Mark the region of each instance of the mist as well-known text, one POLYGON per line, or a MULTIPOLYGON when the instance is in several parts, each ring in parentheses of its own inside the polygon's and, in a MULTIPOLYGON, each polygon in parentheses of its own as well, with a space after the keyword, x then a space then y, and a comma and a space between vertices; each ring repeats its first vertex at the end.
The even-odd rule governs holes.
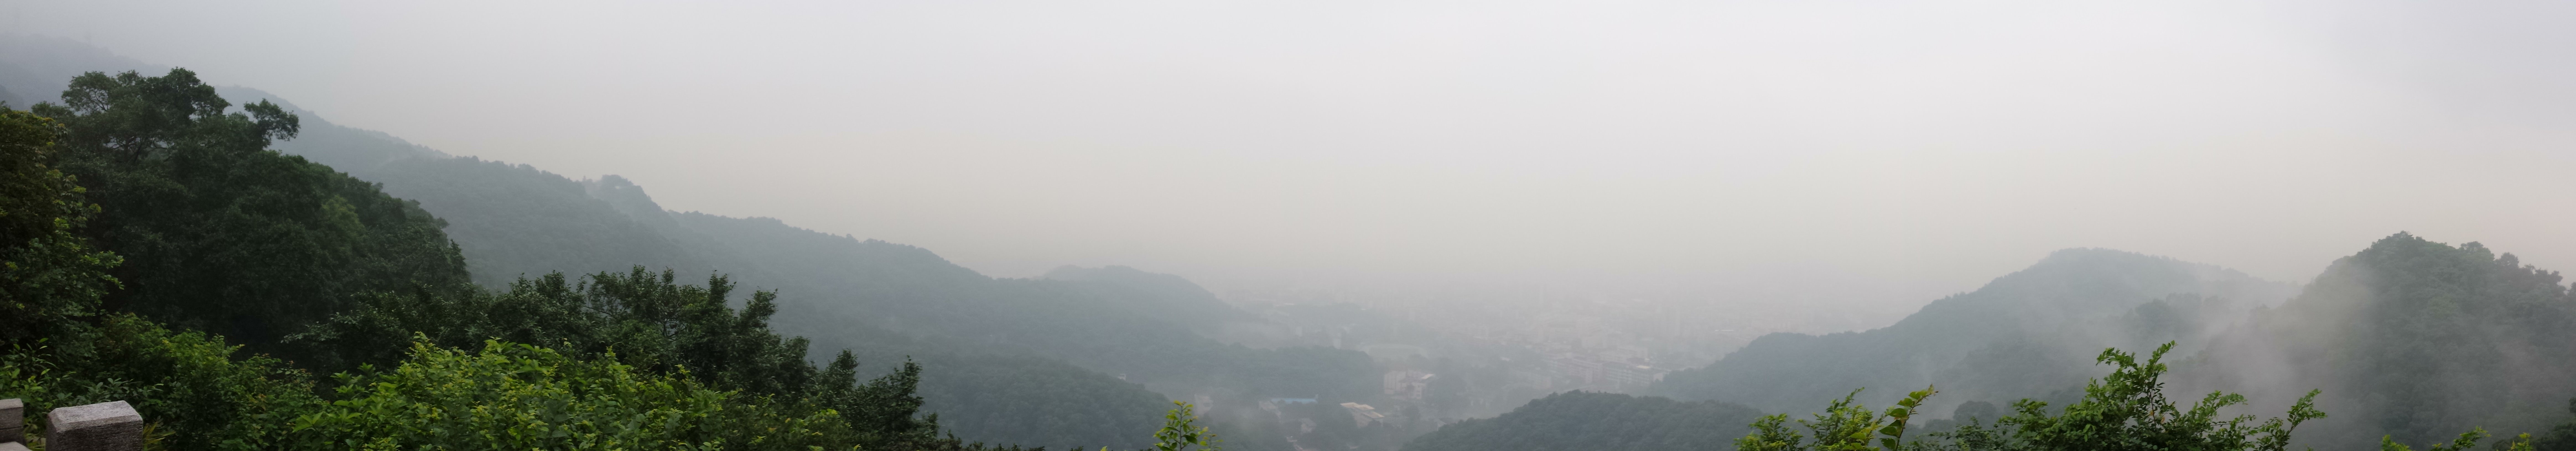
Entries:
MULTIPOLYGON (((189 359, 330 374, 500 339, 560 348, 572 363, 633 347, 640 377, 702 378, 709 388, 765 396, 730 406, 873 415, 816 444, 963 449, 965 443, 1143 447, 1171 401, 1192 406, 1239 450, 1714 449, 1750 433, 1760 415, 1834 410, 1838 398, 1884 408, 1927 386, 1920 430, 1955 431, 1971 416, 1993 421, 2021 399, 2074 406, 2112 365, 2094 356, 2174 345, 2167 396, 2246 393, 2226 414, 2278 414, 2312 390, 2329 413, 2295 443, 2366 448, 2374 435, 2427 444, 2479 426, 2574 446, 2576 300, 2555 269, 2576 268, 2567 172, 2576 156, 2576 5, 2544 2, 1677 2, 445 2, 430 4, 20 0, 0 5, 0 97, 20 168, 59 163, 99 206, 96 230, 57 230, 140 264, 80 269, 132 284, 42 300, 97 302, 137 325, 108 335, 0 334, 0 341, 197 331, 279 360, 189 359), (231 147, 127 150, 94 140, 182 143, 100 118, 169 99, 104 88, 148 81, 202 91, 249 115, 270 100, 303 121, 299 132, 213 136, 250 125, 188 129, 231 147), (656 354, 711 335, 604 332, 624 320, 721 329, 736 355, 656 354), (134 72, 68 88, 128 103, 42 107, 83 71, 134 72), (654 318, 634 305, 690 305, 691 318, 654 318), (859 403, 854 386, 898 401, 859 403)), ((106 360, 60 356, 71 387, 141 380, 106 360)), ((334 406, 279 375, 280 406, 334 406)), ((173 430, 244 432, 229 409, 173 430)))
POLYGON ((197 69, 213 83, 262 87, 341 124, 391 133, 445 152, 636 181, 669 210, 777 218, 818 230, 918 245, 991 276, 1030 277, 1060 265, 1128 265, 1186 276, 1217 291, 1306 289, 1359 298, 1423 298, 1425 292, 1537 290, 1715 305, 1776 303, 1885 313, 1818 331, 1887 321, 1925 300, 1966 290, 2059 248, 2108 247, 2211 263, 2286 282, 2304 279, 2356 244, 2396 231, 2474 238, 2561 268, 2576 244, 2535 225, 2571 219, 2557 201, 2572 134, 2566 6, 2539 2, 2460 4, 2183 2, 2067 5, 1989 2, 1900 5, 1774 2, 1454 3, 651 3, 441 3, 433 5, 30 1, 0 8, 16 32, 79 39, 145 61, 197 69))

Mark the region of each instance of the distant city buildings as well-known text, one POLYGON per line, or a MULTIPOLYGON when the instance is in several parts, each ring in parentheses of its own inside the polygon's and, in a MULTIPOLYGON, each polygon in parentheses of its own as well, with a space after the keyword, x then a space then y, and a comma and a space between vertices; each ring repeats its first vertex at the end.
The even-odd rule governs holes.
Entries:
POLYGON ((1670 370, 1646 364, 1647 359, 1639 357, 1627 357, 1628 353, 1613 349, 1611 352, 1579 351, 1551 354, 1544 361, 1546 385, 1536 387, 1550 391, 1573 390, 1585 390, 1609 392, 1627 392, 1643 388, 1663 378, 1670 370))

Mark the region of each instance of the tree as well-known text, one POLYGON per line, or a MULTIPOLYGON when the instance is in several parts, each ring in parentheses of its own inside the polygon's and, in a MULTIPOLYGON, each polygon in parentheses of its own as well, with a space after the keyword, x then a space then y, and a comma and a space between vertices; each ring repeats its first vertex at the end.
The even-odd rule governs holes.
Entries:
POLYGON ((85 189, 55 167, 57 143, 67 131, 58 121, 0 106, 0 346, 33 346, 32 340, 57 327, 56 318, 99 314, 99 298, 118 283, 107 271, 122 261, 112 253, 95 250, 88 240, 76 233, 100 208, 84 200, 85 189))
POLYGON ((112 272, 127 288, 107 295, 104 305, 241 340, 259 350, 300 358, 275 345, 279 338, 345 308, 347 301, 363 293, 452 286, 466 278, 462 257, 439 229, 444 225, 412 203, 383 194, 375 185, 301 159, 266 149, 273 140, 293 138, 300 128, 298 118, 267 102, 242 105, 242 112, 226 113, 230 105, 188 70, 174 69, 164 76, 90 73, 74 78, 62 95, 65 104, 38 104, 30 110, 67 126, 60 155, 65 172, 79 177, 103 210, 85 234, 126 261, 112 272))
POLYGON ((1205 427, 1195 425, 1198 416, 1193 412, 1193 405, 1184 402, 1172 401, 1176 408, 1165 414, 1166 424, 1155 435, 1155 446, 1149 451, 1191 451, 1196 448, 1206 451, 1217 451, 1221 449, 1215 444, 1221 441, 1205 427))
POLYGON ((1932 388, 1913 392, 1883 413, 1873 412, 1852 400, 1859 390, 1831 403, 1825 412, 1816 414, 1812 420, 1798 420, 1809 432, 1803 436, 1785 426, 1789 416, 1783 414, 1765 416, 1752 423, 1755 432, 1737 441, 1737 449, 1747 451, 1895 451, 1903 448, 1900 442, 1915 410, 1924 399, 1935 393, 1932 388))

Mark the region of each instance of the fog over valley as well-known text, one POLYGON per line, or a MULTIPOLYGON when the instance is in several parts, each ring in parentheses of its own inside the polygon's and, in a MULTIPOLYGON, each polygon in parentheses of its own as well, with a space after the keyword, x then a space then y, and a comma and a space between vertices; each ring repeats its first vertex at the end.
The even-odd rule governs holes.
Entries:
POLYGON ((24 400, 30 445, 85 446, 48 411, 125 401, 154 449, 423 448, 1243 449, 1268 451, 1615 450, 2464 449, 2576 449, 2576 297, 2557 271, 2576 267, 2567 194, 2576 186, 2576 6, 2549 2, 1671 2, 439 2, 24 0, 0 4, 0 234, 0 295, 0 398, 24 400))

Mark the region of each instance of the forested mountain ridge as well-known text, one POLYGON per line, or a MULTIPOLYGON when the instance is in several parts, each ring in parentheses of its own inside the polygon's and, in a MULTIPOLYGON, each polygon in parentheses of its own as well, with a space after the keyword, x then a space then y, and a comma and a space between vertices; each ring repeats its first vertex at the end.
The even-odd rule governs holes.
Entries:
POLYGON ((1868 388, 1860 399, 1881 406, 1910 390, 1937 384, 1949 395, 1935 400, 1938 411, 1965 401, 2001 402, 2079 387, 2091 372, 2089 354, 2113 345, 2184 338, 2198 329, 2125 326, 2129 322, 2156 323, 2178 315, 2195 317, 2272 302, 2290 294, 2295 288, 2217 267, 2128 252, 2100 249, 2070 249, 2055 252, 2029 268, 1998 278, 1975 291, 1939 299, 1893 325, 1878 329, 1822 335, 1776 333, 1759 338, 1710 366, 1671 373, 1648 392, 1683 399, 1737 402, 1770 411, 1811 411, 1853 389, 1868 388))
MULTIPOLYGON (((920 391, 928 402, 921 410, 945 415, 952 429, 971 440, 1051 446, 1139 446, 1152 432, 1168 398, 1212 397, 1245 408, 1252 399, 1292 394, 1361 402, 1376 395, 1376 368, 1361 352, 1324 349, 1259 350, 1230 346, 1192 332, 1187 320, 1252 318, 1181 279, 1163 276, 1187 288, 1134 286, 1103 280, 1017 280, 988 278, 918 247, 816 232, 766 218, 738 218, 662 210, 639 186, 614 175, 579 181, 523 165, 454 157, 378 132, 343 127, 253 88, 222 88, 221 94, 245 101, 266 99, 301 118, 301 134, 272 148, 341 170, 435 218, 462 256, 465 273, 483 287, 503 287, 522 277, 625 271, 636 264, 694 275, 725 273, 735 284, 778 292, 778 331, 813 339, 813 359, 824 360, 835 350, 849 349, 878 372, 909 356, 925 364, 920 391)), ((150 66, 69 41, 17 37, 0 40, 0 49, 24 58, 0 60, 0 75, 64 70, 153 70, 150 66)), ((0 77, 11 92, 49 92, 62 82, 0 77)), ((1285 443, 1244 436, 1231 447, 1256 449, 1285 443)))

